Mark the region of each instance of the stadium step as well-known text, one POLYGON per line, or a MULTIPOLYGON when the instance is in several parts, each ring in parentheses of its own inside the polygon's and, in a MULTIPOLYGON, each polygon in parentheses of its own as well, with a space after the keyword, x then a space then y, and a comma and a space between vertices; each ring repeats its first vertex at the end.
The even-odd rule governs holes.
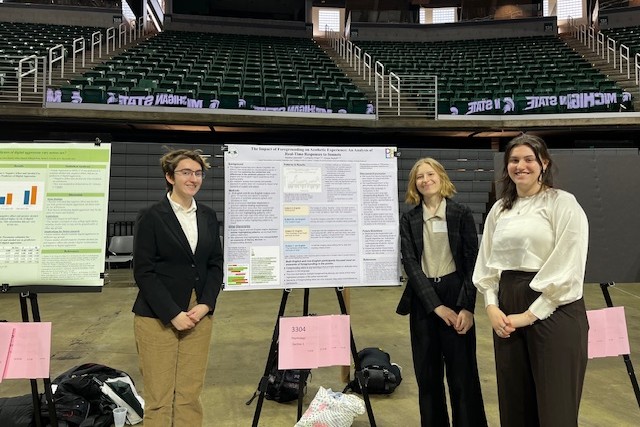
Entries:
POLYGON ((564 33, 560 35, 562 40, 566 42, 569 47, 580 54, 592 63, 593 67, 597 69, 604 74, 611 80, 616 82, 620 88, 631 93, 633 97, 632 100, 634 111, 640 111, 640 101, 639 88, 635 81, 635 76, 632 69, 629 79, 626 74, 621 74, 617 63, 615 68, 612 63, 609 63, 594 51, 575 38, 569 33, 564 33))

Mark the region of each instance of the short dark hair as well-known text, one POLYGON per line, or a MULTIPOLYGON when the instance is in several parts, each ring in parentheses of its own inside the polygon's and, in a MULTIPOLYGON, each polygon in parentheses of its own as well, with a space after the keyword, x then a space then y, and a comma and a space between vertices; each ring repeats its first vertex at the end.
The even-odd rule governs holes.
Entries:
POLYGON ((170 193, 173 189, 173 185, 166 179, 167 175, 173 178, 176 168, 180 161, 186 159, 190 159, 199 163, 203 171, 209 169, 210 165, 200 149, 193 150, 183 149, 169 151, 160 158, 160 162, 165 178, 167 189, 170 193))

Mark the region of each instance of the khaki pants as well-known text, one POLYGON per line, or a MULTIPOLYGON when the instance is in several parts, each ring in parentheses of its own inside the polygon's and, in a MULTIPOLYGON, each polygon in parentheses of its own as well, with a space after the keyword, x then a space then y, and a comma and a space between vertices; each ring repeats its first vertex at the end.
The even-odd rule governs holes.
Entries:
MULTIPOLYGON (((139 363, 144 382, 143 395, 145 400, 144 417, 144 427, 162 427, 203 426, 203 412, 200 398, 207 366, 212 327, 212 316, 205 316, 192 330, 178 331, 170 325, 166 327, 159 319, 139 316, 135 315, 134 320, 134 331, 139 359, 139 363)), ((194 292, 189 307, 190 308, 197 304, 194 292)))

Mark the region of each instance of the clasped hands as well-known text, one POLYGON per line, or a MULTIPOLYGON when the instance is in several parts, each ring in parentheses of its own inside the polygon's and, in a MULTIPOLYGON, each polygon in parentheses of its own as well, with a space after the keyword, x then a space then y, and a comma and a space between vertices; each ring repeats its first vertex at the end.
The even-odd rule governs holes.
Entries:
POLYGON ((170 321, 176 330, 181 331, 193 329, 200 320, 210 311, 210 307, 205 304, 196 304, 192 309, 187 312, 182 311, 170 321))
POLYGON ((509 338, 511 333, 513 333, 516 329, 532 325, 538 318, 528 310, 521 313, 506 315, 497 305, 491 304, 485 307, 492 327, 498 337, 503 338, 509 338))
POLYGON ((472 313, 465 309, 463 309, 458 313, 445 305, 437 306, 434 311, 447 325, 453 327, 458 334, 465 334, 473 326, 474 318, 472 313))

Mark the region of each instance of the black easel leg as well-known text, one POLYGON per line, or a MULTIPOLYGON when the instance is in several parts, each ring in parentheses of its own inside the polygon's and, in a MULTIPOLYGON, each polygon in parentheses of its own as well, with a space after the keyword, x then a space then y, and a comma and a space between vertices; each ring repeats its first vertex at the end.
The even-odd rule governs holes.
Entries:
POLYGON ((275 359, 279 336, 279 319, 284 315, 286 304, 290 291, 291 290, 284 289, 279 310, 275 325, 270 348, 263 376, 260 381, 258 388, 260 391, 256 408, 253 420, 252 427, 257 427, 260 416, 262 406, 264 401, 265 393, 270 373, 275 363, 277 363, 276 359, 275 359))
MULTIPOLYGON (((304 395, 304 390, 301 386, 298 391, 297 416, 297 421, 302 417, 302 411, 304 395)), ((309 316, 309 298, 310 292, 309 288, 304 288, 303 307, 303 316, 309 316)), ((300 385, 304 384, 306 385, 310 370, 300 370, 300 385)))
MULTIPOLYGON (((622 355, 622 356, 626 366, 627 370, 635 395, 639 408, 640 406, 640 389, 634 370, 629 354, 622 355)), ((609 283, 602 283, 600 284, 604 297, 606 303, 608 307, 613 307, 612 299, 608 290, 608 287, 615 284, 611 282, 609 283)))
MULTIPOLYGON (((351 351, 355 366, 356 376, 359 382, 366 408, 370 424, 371 427, 376 427, 375 420, 367 388, 368 378, 365 374, 363 377, 357 349, 351 328, 350 329, 350 343, 351 351)), ((345 315, 349 314, 347 310, 345 301, 342 292, 342 288, 335 288, 336 293, 342 314, 345 315)))
MULTIPOLYGON (((30 322, 27 302, 27 298, 30 300, 32 316, 34 322, 39 322, 41 321, 37 299, 37 294, 35 293, 26 292, 20 294, 20 302, 22 318, 23 322, 30 322)), ((53 396, 50 378, 43 379, 44 387, 44 392, 46 397, 49 415, 50 425, 57 426, 57 416, 53 396)), ((30 379, 36 427, 42 427, 40 396, 39 396, 37 383, 35 379, 30 379)))

